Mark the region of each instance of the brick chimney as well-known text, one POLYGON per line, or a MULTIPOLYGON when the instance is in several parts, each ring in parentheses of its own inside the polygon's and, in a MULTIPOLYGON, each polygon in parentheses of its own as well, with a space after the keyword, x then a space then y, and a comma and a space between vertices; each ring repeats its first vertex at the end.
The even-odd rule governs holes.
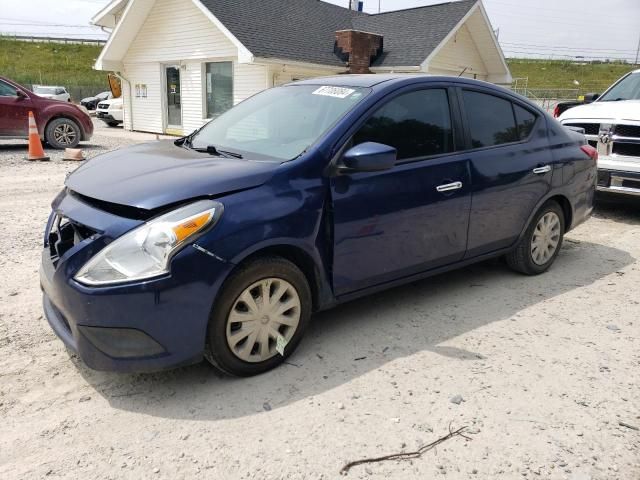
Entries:
POLYGON ((336 40, 334 48, 335 53, 344 61, 348 63, 349 73, 358 74, 365 74, 372 73, 369 69, 372 62, 383 53, 383 36, 371 33, 354 30, 342 30, 336 32, 336 40))

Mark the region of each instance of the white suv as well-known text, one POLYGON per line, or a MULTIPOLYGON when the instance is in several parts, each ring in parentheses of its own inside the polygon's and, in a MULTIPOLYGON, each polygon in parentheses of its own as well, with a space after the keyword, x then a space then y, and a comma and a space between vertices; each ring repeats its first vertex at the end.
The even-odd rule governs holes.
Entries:
POLYGON ((563 125, 582 128, 589 143, 598 149, 599 156, 598 165, 598 190, 631 195, 640 195, 640 70, 634 70, 620 79, 592 103, 571 108, 558 117, 563 125))
POLYGON ((45 98, 63 101, 66 102, 71 102, 71 97, 65 87, 59 86, 50 86, 34 85, 32 91, 39 96, 45 98))
POLYGON ((97 106, 96 113, 97 118, 105 122, 108 126, 113 127, 120 125, 123 121, 123 103, 122 96, 118 98, 115 98, 101 101, 97 106))

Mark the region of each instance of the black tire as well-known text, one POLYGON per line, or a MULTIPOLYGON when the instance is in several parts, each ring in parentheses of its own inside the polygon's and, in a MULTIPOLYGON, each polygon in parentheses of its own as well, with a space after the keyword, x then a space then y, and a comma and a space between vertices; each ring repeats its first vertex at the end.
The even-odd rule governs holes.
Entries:
POLYGON ((565 230, 565 223, 564 212, 558 203, 554 201, 549 201, 542 206, 533 219, 522 238, 513 250, 505 256, 507 264, 510 268, 518 272, 528 275, 538 275, 548 270, 554 262, 562 246, 565 230), (532 244, 536 227, 542 218, 549 213, 554 213, 558 217, 560 224, 559 239, 554 253, 545 263, 539 264, 534 261, 532 253, 532 244))
POLYGON ((73 120, 66 118, 58 118, 50 121, 45 130, 45 140, 51 147, 56 149, 75 148, 81 140, 82 132, 80 128, 73 120))
POLYGON ((112 128, 116 127, 121 123, 119 122, 107 122, 107 126, 112 128))
POLYGON ((298 267, 291 262, 280 257, 265 257, 254 260, 242 266, 226 281, 212 310, 209 321, 205 351, 205 358, 216 368, 226 374, 235 376, 246 377, 263 373, 276 367, 294 352, 301 340, 308 325, 312 309, 312 298, 309 286, 305 276, 298 267), (287 344, 284 350, 284 355, 277 354, 265 361, 251 363, 241 359, 232 352, 227 340, 227 321, 232 309, 241 294, 248 288, 258 281, 270 278, 276 278, 285 280, 295 289, 300 301, 300 319, 294 334, 287 344))

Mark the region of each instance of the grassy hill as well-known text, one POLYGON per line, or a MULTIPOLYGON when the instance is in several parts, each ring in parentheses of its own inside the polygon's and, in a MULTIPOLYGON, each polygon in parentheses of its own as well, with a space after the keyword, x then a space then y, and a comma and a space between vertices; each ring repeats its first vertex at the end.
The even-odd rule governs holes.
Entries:
MULTIPOLYGON (((0 73, 22 84, 44 84, 63 85, 70 88, 75 99, 87 94, 107 89, 106 72, 94 71, 92 67, 101 50, 100 46, 72 44, 36 43, 0 38, 0 73)), ((578 90, 579 95, 590 92, 601 92, 618 78, 632 69, 632 65, 616 63, 600 64, 583 63, 555 60, 509 59, 508 63, 514 78, 528 77, 527 88, 534 91, 563 89, 578 90), (577 86, 574 81, 580 82, 577 86)))
POLYGON ((508 65, 514 78, 528 78, 528 88, 534 90, 546 90, 575 89, 580 94, 595 92, 601 93, 616 80, 633 69, 633 65, 618 63, 580 63, 557 60, 508 59, 508 65), (574 81, 579 82, 577 86, 574 81))
POLYGON ((62 85, 68 87, 86 87, 90 90, 102 91, 107 89, 106 72, 94 71, 92 67, 101 50, 101 46, 74 44, 42 43, 19 41, 4 38, 0 38, 0 70, 1 74, 23 85, 41 84, 48 85, 62 85))

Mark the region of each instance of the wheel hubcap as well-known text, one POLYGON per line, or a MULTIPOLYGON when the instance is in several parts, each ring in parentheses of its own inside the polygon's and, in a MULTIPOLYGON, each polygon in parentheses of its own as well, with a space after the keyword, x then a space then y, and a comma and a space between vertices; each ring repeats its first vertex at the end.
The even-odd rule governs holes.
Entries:
POLYGON ((300 298, 295 288, 287 281, 277 278, 267 278, 254 283, 242 292, 232 307, 227 320, 226 335, 228 346, 235 356, 246 362, 256 363, 265 361, 277 355, 276 346, 278 337, 282 336, 286 342, 290 341, 297 329, 300 319, 301 311, 300 298))
POLYGON ((70 125, 66 124, 61 124, 54 129, 54 137, 57 142, 64 145, 69 145, 73 143, 76 137, 76 133, 74 129, 70 125))
POLYGON ((531 245, 531 256, 535 264, 540 265, 544 265, 551 259, 557 250, 560 238, 561 223, 557 214, 553 212, 548 212, 540 218, 534 230, 531 245))

